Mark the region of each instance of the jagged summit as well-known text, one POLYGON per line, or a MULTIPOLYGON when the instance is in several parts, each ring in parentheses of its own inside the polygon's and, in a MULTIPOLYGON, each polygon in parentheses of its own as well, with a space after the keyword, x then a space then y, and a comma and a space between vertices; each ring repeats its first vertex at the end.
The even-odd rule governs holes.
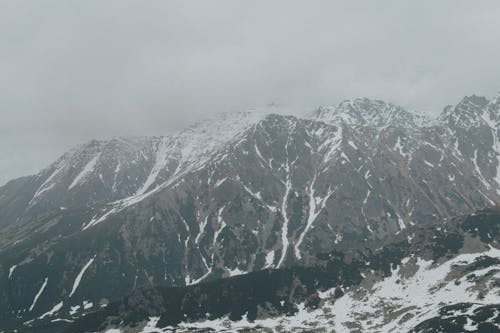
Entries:
POLYGON ((440 119, 446 123, 451 127, 458 127, 467 128, 472 126, 477 127, 484 124, 484 120, 483 115, 486 107, 488 106, 489 102, 486 98, 481 96, 472 95, 464 97, 457 105, 446 107, 440 117, 440 119))
POLYGON ((492 99, 490 103, 490 105, 494 105, 499 106, 500 104, 500 90, 492 99))
POLYGON ((484 97, 473 95, 465 97, 457 104, 453 106, 447 106, 443 111, 438 120, 445 122, 450 128, 460 128, 465 129, 473 127, 487 127, 494 128, 500 120, 500 92, 491 101, 484 97))
POLYGON ((490 121, 496 123, 500 122, 500 91, 490 102, 487 107, 487 110, 490 121))

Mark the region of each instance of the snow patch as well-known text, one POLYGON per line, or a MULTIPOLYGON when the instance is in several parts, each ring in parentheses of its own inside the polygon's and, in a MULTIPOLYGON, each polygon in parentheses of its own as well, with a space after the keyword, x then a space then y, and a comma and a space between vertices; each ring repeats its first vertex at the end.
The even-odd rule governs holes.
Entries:
POLYGON ((50 184, 50 183, 55 177, 57 175, 65 168, 66 164, 61 162, 60 163, 56 168, 52 174, 47 178, 37 190, 32 198, 29 203, 28 206, 32 206, 32 205, 41 194, 49 190, 55 186, 55 183, 50 184))
POLYGON ((315 191, 314 186, 316 183, 317 175, 315 175, 309 186, 308 192, 309 194, 309 210, 308 217, 306 225, 304 229, 300 235, 295 245, 295 255, 298 259, 302 258, 299 247, 303 241, 305 236, 309 230, 312 226, 314 222, 324 208, 328 200, 335 191, 330 189, 328 191, 324 197, 315 197, 315 191))
POLYGON ((136 195, 141 195, 145 193, 157 179, 158 175, 166 166, 169 149, 169 143, 170 141, 168 137, 163 137, 158 146, 156 152, 155 159, 155 163, 151 171, 146 180, 141 187, 137 190, 136 195))
POLYGON ((71 306, 69 312, 70 315, 73 315, 77 313, 81 307, 80 305, 75 305, 77 306, 71 306))
POLYGON ((73 181, 68 188, 68 190, 70 190, 76 186, 82 184, 94 170, 101 155, 101 153, 98 153, 86 164, 79 174, 75 177, 73 181))
POLYGON ((17 265, 14 265, 9 268, 9 272, 8 279, 11 279, 12 275, 13 274, 15 269, 16 269, 17 265))
MULTIPOLYGON (((148 322, 145 327, 144 327, 140 333, 154 333, 161 332, 160 329, 156 328, 157 324, 159 321, 160 317, 150 317, 148 322)), ((111 333, 120 333, 118 332, 108 332, 111 333)))
POLYGON ((57 304, 50 310, 39 317, 39 319, 44 319, 45 317, 52 316, 56 313, 61 309, 63 305, 63 301, 62 301, 57 304))
POLYGON ((69 297, 73 297, 72 296, 78 287, 85 272, 88 268, 93 262, 96 256, 95 254, 94 257, 93 257, 86 263, 77 276, 75 280, 71 291, 69 295, 69 297))
POLYGON ((201 238, 204 232, 206 226, 208 222, 208 214, 200 225, 199 230, 199 231, 195 239, 195 243, 198 244, 199 244, 201 238))
POLYGON ((41 295, 46 287, 48 282, 48 278, 46 277, 43 284, 42 285, 38 292, 35 296, 31 306, 30 305, 29 311, 32 311, 38 300, 41 295))
POLYGON ((229 269, 228 268, 228 272, 230 277, 246 274, 248 272, 239 269, 237 266, 236 268, 232 269, 233 270, 229 269))
MULTIPOLYGON (((184 322, 175 327, 155 328, 159 319, 151 318, 148 330, 143 330, 142 333, 162 332, 187 332, 199 330, 222 332, 258 331, 266 327, 269 331, 292 332, 302 332, 313 331, 327 327, 336 332, 348 332, 355 324, 360 332, 378 332, 382 333, 410 331, 418 324, 439 314, 441 306, 474 301, 477 306, 498 303, 496 290, 491 290, 481 299, 477 299, 478 290, 474 291, 475 282, 463 278, 458 286, 453 279, 447 279, 453 265, 472 263, 483 255, 500 258, 500 250, 490 248, 490 250, 480 253, 460 255, 438 266, 433 265, 432 261, 412 257, 403 259, 402 266, 414 262, 418 267, 413 277, 400 274, 401 265, 392 271, 392 275, 378 282, 368 289, 358 287, 354 290, 346 290, 346 294, 333 303, 326 301, 319 309, 308 310, 303 303, 297 305, 298 311, 292 316, 283 315, 278 317, 257 320, 250 322, 245 316, 239 321, 232 321, 227 318, 221 318, 196 322, 184 322), (412 315, 406 320, 401 320, 408 313, 412 315), (405 311, 394 311, 400 309, 405 311)), ((499 269, 499 264, 483 270, 473 272, 478 276, 483 276, 499 269)), ((321 299, 330 298, 335 288, 318 293, 321 299)), ((477 329, 477 324, 469 320, 465 327, 469 330, 477 329)))
POLYGON ((93 302, 85 300, 83 302, 83 306, 84 310, 85 310, 89 309, 93 307, 93 302))
POLYGON ((268 268, 272 266, 274 262, 275 255, 275 251, 273 250, 266 254, 265 260, 266 264, 264 268, 268 268))

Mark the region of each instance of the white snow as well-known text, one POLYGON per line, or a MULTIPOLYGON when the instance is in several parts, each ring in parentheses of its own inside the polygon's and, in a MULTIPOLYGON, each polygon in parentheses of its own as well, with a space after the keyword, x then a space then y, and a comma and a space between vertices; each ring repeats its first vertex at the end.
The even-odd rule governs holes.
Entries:
POLYGON ((255 143, 254 146, 257 156, 265 163, 267 163, 267 162, 264 158, 258 147, 257 143, 255 143))
POLYGON ((341 159, 342 159, 341 163, 344 164, 344 161, 346 161, 350 163, 351 163, 351 162, 348 156, 342 151, 341 154, 341 159))
POLYGON ((56 319, 52 319, 51 322, 58 322, 62 321, 70 323, 74 322, 75 321, 63 318, 54 318, 56 319))
MULTIPOLYGON (((286 258, 287 250, 289 245, 288 236, 288 223, 289 221, 287 213, 287 205, 288 197, 292 187, 289 165, 288 164, 288 155, 287 157, 286 176, 285 189, 285 193, 282 200, 281 212, 283 219, 283 223, 281 235, 282 246, 282 250, 281 257, 277 265, 278 269, 286 258)), ((287 144, 288 146, 288 141, 287 144)))
POLYGON ((454 140, 453 149, 453 155, 458 158, 457 159, 461 160, 463 156, 459 148, 459 145, 458 138, 454 140))
POLYGON ((49 190, 55 186, 55 183, 50 183, 55 177, 57 175, 66 167, 66 164, 62 162, 61 160, 55 169, 52 173, 42 184, 37 190, 27 206, 31 206, 40 195, 45 192, 49 190))
POLYGON ((369 187, 367 190, 367 193, 363 201, 363 203, 361 207, 361 210, 364 217, 365 215, 365 218, 367 218, 365 210, 365 208, 367 204, 369 197, 371 193, 371 189, 369 187))
POLYGON ((93 302, 85 300, 83 302, 83 306, 84 310, 85 310, 89 309, 93 307, 93 302))
POLYGON ((156 152, 155 159, 155 163, 151 171, 143 185, 138 190, 135 195, 141 195, 145 193, 157 179, 159 173, 165 168, 169 151, 169 147, 170 139, 169 137, 163 137, 158 145, 156 152))
POLYGON ((490 205, 494 206, 496 203, 492 200, 484 193, 480 190, 479 189, 477 190, 486 200, 487 201, 488 201, 490 205))
POLYGON ((96 256, 94 254, 94 257, 93 257, 86 263, 77 276, 75 280, 71 291, 69 295, 70 298, 74 293, 78 287, 85 272, 88 268, 93 262, 96 256))
MULTIPOLYGON (((461 255, 439 266, 434 267, 431 261, 427 261, 417 258, 418 272, 407 279, 402 278, 398 269, 392 272, 391 276, 373 286, 371 293, 365 298, 358 300, 348 294, 337 301, 332 309, 336 316, 336 330, 346 330, 344 323, 358 319, 365 313, 371 313, 370 320, 362 320, 364 329, 369 331, 378 325, 384 325, 380 332, 408 331, 416 324, 437 314, 438 309, 445 304, 453 304, 463 302, 469 302, 476 299, 474 292, 467 290, 476 284, 463 279, 458 287, 452 280, 443 283, 452 266, 461 263, 469 263, 483 255, 487 255, 498 258, 500 257, 500 250, 492 249, 483 253, 461 255), (400 308, 411 307, 416 307, 415 316, 405 323, 398 323, 398 320, 393 320, 385 325, 382 313, 384 305, 389 306, 396 306, 400 308), (403 279, 399 284, 395 281, 403 279), (379 316, 376 312, 381 312, 379 316)), ((495 293, 491 292, 480 302, 487 304, 495 301, 495 293)), ((482 273, 485 274, 495 267, 491 268, 482 273)), ((405 315, 401 312, 400 316, 405 315)))
POLYGON ((34 196, 30 202, 29 205, 30 206, 35 202, 38 197, 39 197, 44 193, 55 187, 56 184, 54 183, 49 184, 51 185, 47 185, 40 190, 36 192, 34 196))
POLYGON ((238 176, 238 179, 243 187, 250 195, 256 199, 264 206, 272 212, 276 212, 277 211, 276 207, 270 205, 265 202, 260 192, 255 192, 253 191, 240 180, 238 176))
POLYGON ((187 235, 184 243, 186 250, 190 239, 190 228, 189 226, 183 217, 181 215, 181 221, 182 221, 184 226, 186 230, 187 235))
POLYGON ((68 190, 70 190, 76 186, 82 184, 86 179, 94 170, 101 155, 101 153, 97 153, 83 168, 79 174, 74 178, 73 182, 69 185, 68 190))
POLYGON ((225 206, 224 206, 218 210, 217 219, 219 225, 219 229, 215 232, 213 240, 213 245, 215 246, 216 243, 220 233, 226 227, 226 223, 225 222, 222 218, 222 214, 224 209, 225 209, 225 206))
POLYGON ((224 178, 219 180, 216 182, 214 187, 216 188, 223 184, 228 178, 229 177, 224 177, 224 178))
POLYGON ((334 192, 334 190, 329 189, 324 197, 316 197, 314 187, 316 183, 317 175, 314 175, 313 179, 310 184, 308 189, 309 197, 309 209, 307 222, 295 245, 295 255, 298 259, 302 258, 299 247, 303 241, 305 236, 309 230, 312 226, 314 222, 324 208, 328 200, 334 192))
POLYGON ((9 272, 8 279, 11 279, 12 275, 13 274, 15 269, 16 269, 17 265, 14 265, 9 268, 9 272))
POLYGON ((424 163, 432 168, 436 167, 433 165, 435 164, 433 164, 428 161, 424 159, 423 161, 424 163))
MULTIPOLYGON (((380 281, 368 289, 356 286, 356 297, 353 289, 344 291, 347 293, 332 304, 328 301, 335 289, 323 291, 318 294, 327 301, 319 309, 309 310, 302 304, 298 304, 298 312, 292 316, 282 316, 249 322, 246 317, 236 322, 223 318, 190 323, 184 322, 177 327, 155 328, 158 319, 150 317, 150 322, 142 333, 162 332, 188 332, 198 329, 209 329, 219 332, 235 332, 247 330, 257 330, 265 328, 271 331, 298 332, 312 331, 326 327, 337 332, 348 332, 353 322, 360 325, 359 331, 384 333, 395 332, 407 332, 421 322, 437 315, 441 306, 466 302, 474 302, 477 306, 498 303, 497 295, 498 287, 493 287, 494 277, 490 279, 490 289, 483 299, 479 299, 478 291, 474 291, 475 282, 462 279, 460 284, 456 286, 454 279, 446 279, 453 265, 470 263, 484 255, 500 258, 500 250, 492 248, 490 250, 480 253, 460 255, 438 266, 420 258, 411 257, 403 259, 403 265, 416 264, 419 268, 413 276, 405 277, 400 274, 400 267, 392 271, 392 275, 380 281), (413 316, 406 320, 400 320, 407 312, 413 316), (407 310, 395 312, 403 309, 407 310)), ((500 269, 500 264, 473 273, 480 277, 500 269)), ((478 326, 469 320, 465 329, 472 330, 478 326)), ((365 275, 374 273, 364 272, 365 275)), ((496 279, 500 274, 496 272, 496 279)))
POLYGON ((236 268, 232 269, 233 270, 229 269, 228 268, 228 272, 230 277, 246 274, 248 272, 239 269, 237 266, 236 268))
POLYGON ((356 150, 358 150, 358 148, 355 143, 351 140, 350 141, 349 139, 348 144, 356 150))
POLYGON ((53 306, 53 308, 39 317, 39 319, 44 319, 45 317, 52 316, 56 313, 61 309, 63 305, 63 301, 60 302, 53 306))
POLYGON ((110 203, 108 209, 94 216, 88 223, 83 226, 83 231, 102 222, 112 215, 141 201, 160 190, 169 187, 188 173, 198 170, 210 161, 216 160, 221 161, 227 157, 226 148, 232 145, 234 146, 242 142, 246 130, 264 118, 267 114, 258 109, 254 111, 225 113, 210 120, 201 122, 163 139, 164 141, 157 148, 155 163, 146 181, 134 195, 110 203), (152 184, 158 181, 158 174, 167 167, 165 163, 167 158, 175 159, 177 167, 170 175, 168 179, 162 180, 163 181, 152 188, 152 184))
POLYGON ((398 151, 400 155, 404 157, 405 158, 407 158, 407 153, 406 155, 403 151, 403 147, 404 148, 401 142, 401 140, 400 136, 398 136, 397 141, 394 147, 394 150, 398 151))
POLYGON ((497 136, 497 128, 496 124, 488 118, 488 122, 491 129, 491 133, 493 137, 493 144, 492 148, 496 157, 497 168, 496 173, 494 180, 496 182, 497 186, 497 194, 500 194, 500 144, 499 139, 497 136))
POLYGON ((474 323, 470 318, 466 318, 466 323, 463 328, 467 331, 476 332, 477 332, 478 327, 477 326, 477 322, 475 325, 474 323))
POLYGON ((36 303, 46 287, 48 282, 48 278, 46 277, 44 281, 44 282, 39 290, 35 296, 31 306, 30 305, 29 311, 32 311, 36 303))
POLYGON ((323 154, 323 163, 326 163, 332 159, 341 146, 343 133, 342 131, 342 127, 339 127, 334 133, 329 135, 320 145, 318 148, 318 151, 323 154))
POLYGON ((337 233, 336 236, 335 240, 334 241, 335 244, 337 244, 342 241, 343 237, 341 233, 337 233))
POLYGON ((102 215, 98 214, 95 215, 88 224, 84 224, 82 230, 85 230, 102 222, 110 216, 119 212, 127 207, 131 206, 141 201, 158 190, 160 189, 157 187, 149 192, 140 195, 136 195, 119 200, 111 204, 112 208, 108 210, 102 215))
POLYGON ((197 279, 193 280, 189 277, 189 274, 185 280, 185 284, 188 285, 194 285, 200 282, 204 279, 211 273, 211 269, 209 269, 206 273, 197 279))
POLYGON ((70 315, 73 315, 77 313, 81 307, 80 305, 75 305, 77 306, 71 306, 69 312, 70 315))
POLYGON ((401 231, 402 230, 406 228, 406 226, 403 219, 399 216, 399 214, 397 215, 398 219, 398 223, 401 231))
POLYGON ((114 171, 113 183, 112 187, 112 191, 114 192, 116 191, 117 183, 117 178, 119 174, 120 168, 121 170, 121 165, 120 161, 118 161, 114 171))
POLYGON ((478 152, 477 148, 474 152, 474 156, 473 161, 472 159, 475 169, 477 176, 478 174, 479 179, 485 186, 488 190, 490 187, 490 185, 483 176, 479 166, 477 162, 478 156, 478 152))
POLYGON ((264 203, 260 192, 255 192, 250 189, 250 188, 241 182, 242 185, 247 192, 259 201, 263 203, 264 203))
MULTIPOLYGON (((145 327, 144 327, 140 333, 162 333, 162 330, 156 328, 157 323, 158 323, 160 318, 158 317, 150 317, 148 322, 145 327)), ((108 332, 111 333, 121 333, 119 332, 108 332)))
POLYGON ((199 230, 199 231, 195 239, 195 243, 198 244, 204 232, 206 226, 208 222, 208 214, 200 225, 199 230))
POLYGON ((265 258, 266 264, 264 268, 267 268, 272 267, 274 261, 275 255, 275 251, 273 250, 267 253, 265 258))

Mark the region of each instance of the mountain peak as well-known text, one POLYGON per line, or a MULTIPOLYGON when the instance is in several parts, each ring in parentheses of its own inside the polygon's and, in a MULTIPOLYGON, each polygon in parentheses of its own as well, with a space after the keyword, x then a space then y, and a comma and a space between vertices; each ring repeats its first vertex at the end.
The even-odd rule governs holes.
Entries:
POLYGON ((387 107, 398 107, 390 102, 386 102, 378 99, 372 99, 365 97, 359 97, 357 98, 351 99, 347 99, 338 104, 341 106, 348 105, 355 108, 361 108, 366 110, 367 109, 371 107, 376 108, 380 111, 382 108, 387 107))
POLYGON ((459 103, 457 103, 456 107, 466 107, 483 108, 490 102, 486 97, 473 94, 472 95, 466 96, 461 99, 459 103))
POLYGON ((366 98, 357 98, 343 101, 336 107, 321 107, 312 114, 313 118, 329 123, 346 123, 355 126, 370 126, 380 128, 391 126, 402 127, 412 127, 422 123, 424 117, 408 111, 401 107, 394 104, 379 100, 366 98))
POLYGON ((484 96, 478 96, 473 94, 473 95, 464 97, 456 106, 445 108, 442 113, 440 119, 446 122, 450 127, 461 127, 465 128, 481 126, 484 122, 483 116, 485 109, 490 102, 484 96))
POLYGON ((493 98, 490 102, 489 104, 490 108, 490 110, 492 106, 493 107, 497 109, 495 110, 499 110, 500 108, 500 90, 493 98))

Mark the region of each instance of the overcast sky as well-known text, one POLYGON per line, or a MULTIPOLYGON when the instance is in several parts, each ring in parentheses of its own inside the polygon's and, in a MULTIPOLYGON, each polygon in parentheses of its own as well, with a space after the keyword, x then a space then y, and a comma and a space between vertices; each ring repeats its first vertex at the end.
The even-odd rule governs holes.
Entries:
POLYGON ((13 177, 32 173, 45 166, 70 147, 89 139, 123 135, 148 135, 165 133, 217 112, 244 109, 273 102, 308 108, 320 105, 335 104, 344 99, 363 96, 387 100, 411 109, 439 112, 444 105, 456 103, 463 95, 475 93, 490 97, 500 90, 500 1, 419 0, 335 1, 240 1, 236 0, 218 1, 124 1, 47 1, 0 0, 0 184, 13 177))

